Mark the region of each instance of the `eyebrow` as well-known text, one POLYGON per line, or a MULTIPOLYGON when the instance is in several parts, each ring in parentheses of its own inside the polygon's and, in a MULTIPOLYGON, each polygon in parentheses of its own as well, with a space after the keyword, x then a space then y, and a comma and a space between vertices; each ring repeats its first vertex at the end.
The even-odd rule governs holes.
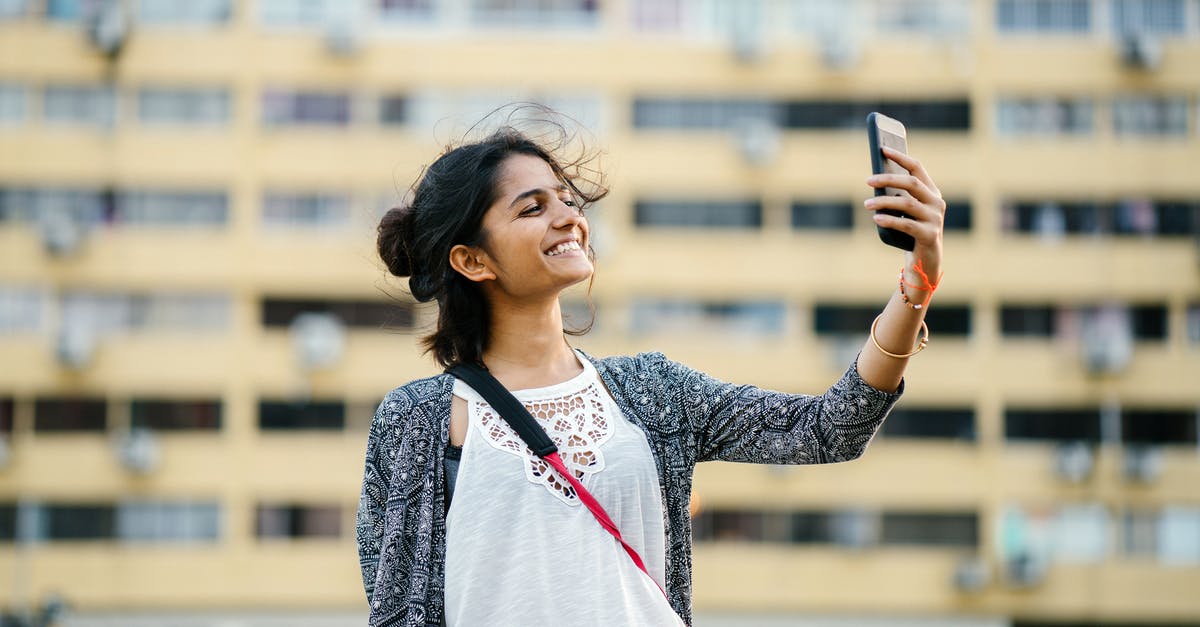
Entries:
MULTIPOLYGON (((510 204, 509 209, 521 201, 531 197, 551 191, 544 188, 535 188, 518 194, 510 204)), ((558 192, 569 191, 568 187, 565 183, 558 186, 552 190, 558 192)))

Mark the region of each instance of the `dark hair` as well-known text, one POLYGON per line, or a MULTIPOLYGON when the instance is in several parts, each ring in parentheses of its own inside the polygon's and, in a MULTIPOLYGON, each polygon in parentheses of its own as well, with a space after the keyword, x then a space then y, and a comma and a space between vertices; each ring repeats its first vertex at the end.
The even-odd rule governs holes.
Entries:
POLYGON ((603 198, 608 192, 599 173, 589 166, 596 156, 580 149, 580 156, 565 163, 554 154, 569 148, 563 125, 557 125, 559 141, 551 148, 508 125, 481 140, 449 149, 423 171, 407 204, 388 210, 378 225, 377 250, 388 270, 397 277, 409 277, 409 291, 417 302, 437 301, 440 310, 435 331, 421 339, 423 347, 444 367, 465 363, 482 364, 482 354, 488 345, 490 310, 480 286, 459 274, 449 263, 449 251, 457 244, 472 246, 482 244, 481 224, 486 211, 497 199, 497 184, 502 164, 509 156, 521 154, 544 159, 556 176, 568 186, 582 208, 603 198))

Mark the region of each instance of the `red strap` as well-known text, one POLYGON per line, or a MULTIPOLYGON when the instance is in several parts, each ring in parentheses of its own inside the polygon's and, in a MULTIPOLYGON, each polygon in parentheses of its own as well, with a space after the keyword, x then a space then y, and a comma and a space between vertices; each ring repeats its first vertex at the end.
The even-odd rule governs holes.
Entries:
POLYGON ((639 554, 622 537, 618 528, 603 508, 575 476, 574 473, 568 471, 556 451, 543 457, 557 472, 569 482, 584 505, 589 509, 601 526, 615 538, 620 543, 635 565, 653 581, 666 596, 665 590, 658 583, 648 572, 639 554))

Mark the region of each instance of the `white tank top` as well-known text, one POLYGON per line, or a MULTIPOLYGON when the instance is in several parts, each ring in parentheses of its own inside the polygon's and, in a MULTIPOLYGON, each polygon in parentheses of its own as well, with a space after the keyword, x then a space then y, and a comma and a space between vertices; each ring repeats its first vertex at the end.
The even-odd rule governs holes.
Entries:
POLYGON ((668 627, 684 625, 659 588, 665 581, 665 545, 662 503, 655 464, 644 434, 624 417, 599 380, 591 361, 579 356, 584 372, 558 385, 513 392, 557 444, 563 462, 606 509, 628 543, 638 551, 654 580, 646 576, 578 499, 570 485, 534 454, 490 405, 460 379, 455 382, 454 394, 467 401, 469 423, 450 509, 448 513, 445 602, 448 627, 556 625, 562 627, 608 625, 668 627))

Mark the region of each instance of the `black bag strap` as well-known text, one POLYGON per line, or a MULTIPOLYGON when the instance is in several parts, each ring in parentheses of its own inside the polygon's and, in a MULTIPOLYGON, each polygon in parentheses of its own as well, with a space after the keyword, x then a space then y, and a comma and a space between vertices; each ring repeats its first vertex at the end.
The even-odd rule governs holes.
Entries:
POLYGON ((460 364, 446 370, 446 372, 464 381, 485 399, 517 433, 531 450, 540 458, 557 452, 557 447, 545 431, 535 420, 521 402, 517 399, 492 375, 486 370, 476 364, 460 364))

